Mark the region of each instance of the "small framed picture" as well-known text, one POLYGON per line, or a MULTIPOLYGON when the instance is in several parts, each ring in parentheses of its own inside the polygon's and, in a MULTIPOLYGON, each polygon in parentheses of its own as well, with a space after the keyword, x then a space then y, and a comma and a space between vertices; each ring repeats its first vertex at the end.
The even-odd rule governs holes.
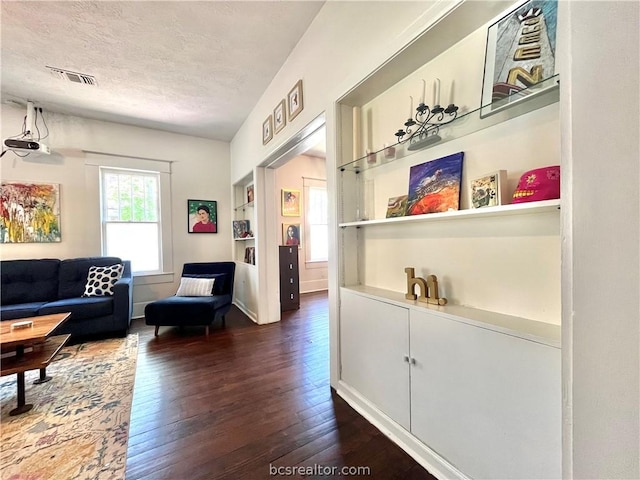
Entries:
POLYGON ((251 203, 254 202, 254 186, 253 184, 246 186, 247 192, 247 203, 251 203))
POLYGON ((299 80, 291 90, 287 97, 287 111, 288 121, 290 122, 302 111, 304 107, 303 100, 303 91, 302 80, 299 80))
POLYGON ((276 134, 284 128, 286 124, 286 101, 283 99, 274 110, 273 114, 274 122, 274 133, 276 134))
POLYGON ((217 201, 201 200, 188 200, 188 233, 217 233, 217 201))
POLYGON ((408 195, 401 195, 403 196, 390 197, 388 201, 386 217, 387 218, 401 217, 405 215, 407 204, 408 195))
POLYGON ((300 224, 282 224, 283 236, 283 245, 301 245, 300 224))
POLYGON ((282 216, 289 216, 296 217, 300 216, 300 190, 282 189, 282 216))
POLYGON ((262 137, 263 145, 266 145, 273 137, 273 124, 272 115, 269 115, 265 121, 263 122, 262 131, 262 137))
POLYGON ((475 179, 471 180, 470 184, 471 194, 471 204, 472 208, 478 208, 502 205, 508 203, 509 198, 506 191, 507 183, 506 174, 506 170, 499 170, 499 171, 491 173, 475 179))

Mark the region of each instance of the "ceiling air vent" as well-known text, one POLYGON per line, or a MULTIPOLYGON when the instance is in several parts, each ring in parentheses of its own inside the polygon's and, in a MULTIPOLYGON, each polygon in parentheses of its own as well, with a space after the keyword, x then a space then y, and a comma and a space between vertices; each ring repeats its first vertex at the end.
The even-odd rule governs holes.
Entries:
POLYGON ((97 86, 97 82, 96 78, 90 75, 85 74, 66 70, 54 67, 48 66, 46 67, 50 70, 53 76, 60 79, 68 81, 74 83, 88 85, 97 86))

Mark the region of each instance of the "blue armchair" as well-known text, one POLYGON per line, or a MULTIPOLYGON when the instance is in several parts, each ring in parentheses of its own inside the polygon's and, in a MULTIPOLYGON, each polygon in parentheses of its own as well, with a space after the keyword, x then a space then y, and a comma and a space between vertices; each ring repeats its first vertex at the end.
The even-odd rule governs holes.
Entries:
POLYGON ((209 327, 214 321, 221 319, 223 326, 225 322, 225 316, 231 308, 233 292, 235 268, 235 262, 210 262, 206 263, 188 263, 183 266, 182 277, 209 278, 215 278, 212 296, 173 296, 153 302, 145 306, 145 324, 155 326, 155 336, 158 336, 159 326, 205 326, 207 337, 209 333, 209 327))

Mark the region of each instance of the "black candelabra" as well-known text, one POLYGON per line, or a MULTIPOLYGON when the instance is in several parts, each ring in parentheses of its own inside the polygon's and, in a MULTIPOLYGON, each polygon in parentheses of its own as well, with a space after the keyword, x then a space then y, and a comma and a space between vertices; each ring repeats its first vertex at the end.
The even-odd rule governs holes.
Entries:
POLYGON ((416 108, 415 118, 409 118, 404 124, 405 129, 399 129, 395 134, 398 139, 398 143, 404 143, 409 141, 408 150, 418 150, 441 140, 439 133, 440 127, 452 122, 456 118, 459 107, 452 103, 445 108, 437 104, 431 108, 422 101, 416 108))

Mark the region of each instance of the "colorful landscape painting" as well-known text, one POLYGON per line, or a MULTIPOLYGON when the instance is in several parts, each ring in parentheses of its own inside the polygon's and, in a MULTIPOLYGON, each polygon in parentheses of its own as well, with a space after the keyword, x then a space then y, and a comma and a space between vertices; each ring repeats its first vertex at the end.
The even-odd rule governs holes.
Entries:
POLYGON ((406 215, 417 215, 429 213, 444 212, 451 210, 459 210, 462 171, 463 151, 451 155, 413 166, 410 169, 409 190, 406 215))
POLYGON ((0 189, 0 243, 48 243, 61 241, 60 226, 60 209, 59 184, 41 184, 17 182, 2 182, 0 189))

